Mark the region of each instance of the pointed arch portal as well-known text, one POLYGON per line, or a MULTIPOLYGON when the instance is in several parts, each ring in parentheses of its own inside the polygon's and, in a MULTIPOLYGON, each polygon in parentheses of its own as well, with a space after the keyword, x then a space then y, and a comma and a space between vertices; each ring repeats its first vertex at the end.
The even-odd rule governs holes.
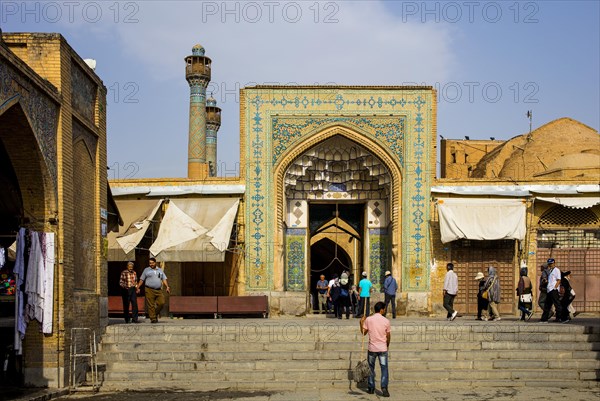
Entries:
POLYGON ((286 290, 291 291, 303 291, 314 292, 319 275, 323 274, 329 279, 347 269, 354 276, 359 276, 363 270, 369 271, 371 280, 376 284, 381 283, 391 260, 388 231, 392 189, 392 176, 383 162, 364 146, 339 133, 325 138, 304 151, 290 162, 282 178, 287 214, 285 237, 285 264, 286 290), (302 258, 304 252, 309 256, 302 258))

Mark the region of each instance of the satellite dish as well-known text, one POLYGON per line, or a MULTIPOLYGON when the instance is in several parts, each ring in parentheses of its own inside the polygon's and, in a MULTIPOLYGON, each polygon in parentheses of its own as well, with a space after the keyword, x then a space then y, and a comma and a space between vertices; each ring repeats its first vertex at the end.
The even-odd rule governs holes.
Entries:
POLYGON ((84 59, 84 61, 88 66, 89 67, 93 70, 95 70, 96 66, 96 60, 94 59, 84 59))

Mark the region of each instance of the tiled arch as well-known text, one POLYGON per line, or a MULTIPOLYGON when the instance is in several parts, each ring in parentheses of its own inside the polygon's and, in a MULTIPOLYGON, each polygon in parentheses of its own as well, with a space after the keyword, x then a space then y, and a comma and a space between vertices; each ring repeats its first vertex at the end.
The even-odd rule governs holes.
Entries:
MULTIPOLYGON (((390 194, 389 200, 390 204, 391 226, 389 233, 382 237, 389 235, 393 252, 399 253, 402 248, 400 243, 402 238, 401 231, 402 224, 400 218, 402 178, 402 169, 393 156, 386 152, 383 147, 363 133, 345 126, 337 125, 313 133, 304 140, 283 154, 279 162, 274 168, 275 186, 275 198, 277 214, 275 220, 276 227, 275 248, 283 254, 275 258, 274 275, 284 278, 288 277, 283 255, 287 251, 284 242, 284 219, 286 203, 284 181, 286 171, 295 160, 306 152, 320 143, 337 135, 341 136, 361 146, 379 159, 388 170, 391 177, 390 194)), ((401 283, 401 255, 396 254, 392 261, 392 268, 401 283)), ((379 250, 380 244, 376 244, 379 250)))

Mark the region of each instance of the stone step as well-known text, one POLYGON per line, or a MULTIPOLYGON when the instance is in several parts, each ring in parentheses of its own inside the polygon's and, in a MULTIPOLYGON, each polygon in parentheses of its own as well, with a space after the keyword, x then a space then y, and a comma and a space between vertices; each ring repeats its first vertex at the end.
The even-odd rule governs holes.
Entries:
MULTIPOLYGON (((366 338, 359 334, 357 320, 335 322, 302 320, 294 321, 260 319, 237 321, 169 321, 155 325, 146 324, 109 326, 103 337, 98 358, 103 364, 103 390, 169 389, 176 390, 281 390, 346 388, 350 385, 352 368, 366 357, 366 338)), ((447 382, 451 385, 460 382, 467 386, 506 386, 507 381, 516 386, 523 385, 549 387, 598 387, 600 367, 600 327, 553 324, 529 324, 507 321, 496 323, 473 322, 461 324, 443 321, 396 322, 392 322, 392 341, 389 356, 391 382, 407 385, 432 386, 447 382)))
MULTIPOLYGON (((233 352, 229 351, 217 352, 169 351, 162 352, 150 351, 101 352, 97 359, 102 362, 123 361, 243 361, 251 360, 256 361, 276 361, 281 360, 286 361, 319 360, 344 360, 360 358, 364 356, 366 352, 354 351, 321 350, 310 352, 296 352, 290 353, 285 351, 273 352, 233 352)), ((466 351, 456 350, 442 351, 436 350, 434 354, 428 351, 414 351, 402 351, 397 358, 410 363, 432 357, 432 359, 445 362, 466 360, 475 361, 514 360, 522 360, 524 356, 522 352, 510 350, 502 351, 498 350, 490 351, 466 351)), ((528 351, 526 355, 529 361, 540 361, 554 363, 585 361, 599 362, 600 352, 592 351, 564 351, 558 352, 554 351, 550 354, 546 351, 528 351)), ((388 353, 392 362, 398 353, 393 350, 388 353)))
MULTIPOLYGON (((105 361, 106 370, 113 373, 120 372, 171 372, 204 371, 210 372, 249 371, 284 371, 289 372, 304 371, 324 373, 339 371, 346 371, 363 359, 357 355, 349 359, 329 360, 300 360, 288 361, 282 360, 230 361, 105 361)), ((392 371, 414 372, 431 371, 463 371, 467 370, 486 371, 497 369, 514 371, 519 370, 538 370, 542 369, 550 371, 572 369, 570 372, 594 371, 600 368, 600 361, 589 360, 583 361, 556 361, 548 360, 544 361, 526 360, 489 360, 485 361, 455 360, 428 360, 417 363, 414 361, 396 360, 391 357, 388 362, 392 371)))
MULTIPOLYGON (((209 343, 193 342, 135 342, 131 341, 118 343, 102 343, 101 351, 132 351, 136 350, 172 351, 208 352, 225 351, 252 352, 260 351, 267 352, 281 351, 298 352, 309 352, 320 350, 356 351, 361 349, 361 342, 232 342, 209 343)), ((548 350, 550 342, 485 341, 481 342, 474 341, 472 342, 416 342, 412 343, 394 342, 390 345, 390 350, 427 350, 431 351, 448 350, 548 350)), ((556 352, 565 351, 600 351, 600 343, 578 342, 564 342, 560 343, 552 343, 551 349, 556 352)))
MULTIPOLYGON (((306 381, 285 380, 255 381, 251 382, 243 381, 202 382, 185 380, 169 381, 169 390, 174 391, 206 391, 229 390, 250 391, 254 390, 287 391, 291 392, 310 389, 357 389, 356 384, 348 379, 336 381, 321 381, 314 379, 306 381)), ((451 380, 453 381, 435 379, 405 380, 400 379, 400 381, 392 382, 394 385, 438 388, 451 385, 461 388, 493 387, 506 388, 507 384, 505 380, 451 380)), ((518 380, 511 382, 510 387, 549 388, 600 388, 600 381, 578 381, 544 380, 537 379, 535 380, 518 380)), ((101 391, 137 391, 141 388, 149 390, 165 390, 159 379, 144 381, 132 381, 125 379, 120 381, 112 381, 104 384, 101 391)))
MULTIPOLYGON (((227 381, 248 381, 289 380, 308 381, 312 380, 327 381, 347 380, 352 377, 350 368, 340 369, 317 369, 313 368, 299 369, 230 370, 216 371, 209 370, 200 364, 176 370, 153 370, 151 365, 145 371, 131 370, 108 371, 104 373, 105 381, 120 380, 125 380, 129 377, 131 381, 156 380, 166 381, 175 380, 203 381, 203 383, 227 381)), ((539 379, 567 381, 596 380, 591 374, 596 372, 594 370, 582 371, 563 369, 544 370, 524 369, 490 369, 486 370, 468 369, 404 370, 391 368, 389 372, 392 381, 415 380, 535 380, 539 379)))
MULTIPOLYGON (((191 323, 187 324, 170 322, 164 324, 160 323, 155 325, 145 324, 134 325, 120 324, 107 326, 106 335, 115 335, 123 338, 143 332, 150 334, 200 334, 213 337, 232 336, 239 336, 256 337, 257 333, 278 338, 304 336, 327 338, 349 334, 356 337, 360 336, 358 329, 358 320, 352 321, 346 321, 342 324, 302 321, 298 322, 292 321, 261 320, 257 321, 248 320, 234 323, 191 323)), ((477 324, 458 324, 445 322, 416 322, 396 323, 392 324, 392 332, 407 337, 419 338, 425 335, 448 335, 452 333, 527 333, 576 334, 600 334, 600 327, 552 323, 547 324, 504 322, 481 322, 477 324)))
MULTIPOLYGON (((267 333, 227 334, 220 336, 207 335, 200 333, 177 334, 163 333, 139 333, 135 335, 107 335, 103 337, 103 344, 113 344, 134 343, 139 341, 140 336, 144 337, 146 343, 150 344, 167 342, 172 343, 212 343, 235 342, 245 343, 276 342, 312 343, 319 342, 335 343, 352 342, 361 342, 360 333, 340 333, 334 336, 324 336, 313 334, 297 334, 282 336, 274 336, 267 333)), ((471 342, 494 341, 541 342, 565 343, 580 342, 600 342, 600 334, 580 334, 523 332, 517 333, 497 333, 493 332, 483 333, 468 332, 460 333, 450 332, 420 336, 420 337, 392 332, 392 337, 395 342, 406 343, 433 342, 471 342)))

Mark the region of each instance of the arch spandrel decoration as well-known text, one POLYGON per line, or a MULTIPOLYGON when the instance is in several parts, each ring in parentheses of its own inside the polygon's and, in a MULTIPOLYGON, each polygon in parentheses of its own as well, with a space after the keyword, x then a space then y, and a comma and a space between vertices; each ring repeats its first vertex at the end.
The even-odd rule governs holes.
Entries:
POLYGON ((341 134, 366 147, 383 161, 389 169, 394 181, 391 198, 393 274, 402 276, 403 290, 427 291, 429 285, 428 248, 429 190, 435 171, 433 145, 435 141, 435 91, 427 88, 333 88, 303 87, 291 89, 282 87, 257 87, 243 90, 242 107, 242 143, 247 145, 242 149, 247 192, 246 225, 247 252, 245 257, 247 290, 283 290, 282 255, 284 251, 282 227, 284 212, 282 180, 286 166, 304 151, 330 135, 341 134), (401 135, 397 128, 390 127, 387 136, 377 136, 377 120, 390 119, 403 122, 404 131, 401 135), (282 118, 292 118, 301 128, 288 138, 282 130, 282 118), (362 127, 355 127, 351 119, 360 119, 362 127), (336 124, 330 116, 347 119, 336 124), (393 244, 402 244, 402 249, 394 249, 393 244), (402 158, 397 157, 400 148, 402 158))
POLYGON ((23 110, 33 131, 52 182, 53 189, 56 194, 57 188, 57 135, 59 107, 51 98, 32 84, 30 79, 22 74, 3 59, 0 59, 0 80, 3 84, 0 93, 0 114, 19 103, 23 110))

